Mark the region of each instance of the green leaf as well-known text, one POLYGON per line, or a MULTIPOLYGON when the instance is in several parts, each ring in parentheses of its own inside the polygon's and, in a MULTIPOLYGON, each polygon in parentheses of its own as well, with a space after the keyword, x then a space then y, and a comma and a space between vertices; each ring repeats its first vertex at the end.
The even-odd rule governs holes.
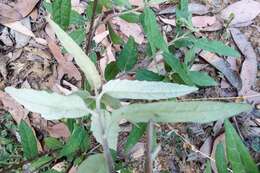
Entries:
POLYGON ((121 80, 111 80, 103 86, 103 90, 102 92, 107 94, 113 97, 121 99, 125 98, 128 99, 138 99, 155 100, 166 99, 185 95, 192 92, 196 91, 197 89, 196 87, 192 87, 178 84, 161 82, 145 81, 141 81, 121 80))
POLYGON ((124 147, 127 154, 130 151, 134 145, 139 141, 144 134, 146 130, 147 124, 148 123, 138 123, 138 124, 134 126, 128 137, 124 147))
POLYGON ((192 15, 188 10, 188 0, 180 0, 177 8, 176 9, 176 29, 178 34, 182 31, 181 28, 182 26, 186 26, 189 29, 193 31, 194 29, 192 25, 192 15))
POLYGON ((95 154, 90 156, 85 160, 81 163, 78 169, 77 173, 108 173, 107 169, 108 170, 106 162, 104 157, 103 154, 95 154))
POLYGON ((68 141, 64 146, 60 152, 60 153, 61 158, 63 156, 69 156, 76 152, 77 151, 81 149, 80 147, 82 146, 83 142, 85 142, 85 141, 87 134, 83 127, 78 127, 74 128, 73 132, 68 141))
POLYGON ((127 71, 131 70, 136 63, 137 61, 138 52, 137 51, 137 46, 133 37, 130 36, 127 43, 124 46, 123 50, 120 52, 119 57, 116 62, 118 67, 121 71, 127 71))
POLYGON ((140 19, 140 15, 138 13, 128 12, 130 13, 126 13, 119 16, 121 18, 126 21, 130 23, 139 23, 140 19))
POLYGON ((211 168, 210 161, 208 160, 206 165, 206 169, 205 169, 204 173, 212 173, 211 168))
POLYGON ((115 33, 115 32, 109 23, 108 22, 108 26, 109 34, 110 38, 113 44, 123 44, 124 42, 122 38, 115 33))
POLYGON ((202 39, 194 39, 194 46, 201 49, 211 52, 216 53, 220 55, 227 56, 235 57, 239 57, 240 55, 237 51, 230 47, 219 41, 211 40, 209 40, 205 38, 200 38, 202 39))
POLYGON ((108 81, 114 79, 116 76, 120 71, 118 68, 116 61, 112 61, 114 62, 111 62, 106 66, 105 71, 105 79, 108 81))
POLYGON ((145 8, 143 12, 140 16, 140 20, 143 27, 145 33, 149 42, 153 56, 155 54, 157 50, 162 50, 166 52, 168 52, 168 47, 159 30, 159 26, 158 26, 156 21, 156 17, 153 11, 149 8, 145 8))
POLYGON ((65 32, 54 22, 50 19, 47 19, 47 20, 55 32, 60 41, 67 51, 69 53, 73 56, 77 64, 84 73, 92 89, 99 89, 101 85, 101 78, 94 64, 90 59, 70 36, 65 32))
POLYGON ((102 98, 101 102, 104 103, 104 104, 109 106, 113 108, 113 109, 117 109, 121 107, 122 106, 120 102, 121 101, 117 99, 106 94, 105 93, 102 97, 102 98))
POLYGON ((190 71, 189 73, 190 79, 191 77, 192 82, 198 86, 203 86, 201 87, 210 86, 216 86, 217 84, 217 82, 206 73, 202 72, 194 71, 190 71))
POLYGON ((228 173, 227 164, 226 158, 225 155, 224 147, 222 143, 218 143, 220 144, 217 144, 215 156, 216 161, 216 165, 218 172, 219 173, 228 173))
POLYGON ((105 134, 103 137, 101 130, 100 132, 101 126, 101 125, 98 117, 92 116, 92 120, 91 129, 96 139, 99 143, 102 143, 102 138, 105 136, 107 138, 109 147, 114 150, 116 150, 117 146, 117 137, 120 130, 119 126, 117 121, 113 121, 113 120, 110 113, 106 111, 103 111, 103 112, 100 118, 101 118, 100 120, 104 129, 105 129, 105 134))
POLYGON ((52 3, 52 12, 53 20, 65 30, 68 28, 70 21, 71 5, 71 1, 69 0, 54 0, 52 3))
POLYGON ((37 142, 34 134, 32 130, 24 120, 22 120, 19 125, 19 132, 21 139, 21 141, 23 149, 24 157, 27 159, 31 159, 37 156, 38 155, 37 142))
POLYGON ((234 173, 259 173, 259 171, 256 165, 250 155, 248 150, 247 149, 244 145, 242 141, 232 125, 228 120, 225 120, 224 124, 225 126, 225 135, 226 143, 227 157, 231 164, 232 169, 234 173))
POLYGON ((39 91, 31 89, 17 89, 12 87, 8 87, 4 89, 8 94, 12 96, 15 100, 24 106, 30 111, 34 112, 39 113, 47 120, 55 120, 63 118, 76 118, 81 117, 89 113, 89 110, 81 97, 75 94, 68 95, 66 96, 55 93, 49 93, 45 91, 39 91))
POLYGON ((183 65, 179 62, 178 58, 174 55, 173 54, 164 52, 163 55, 165 61, 169 66, 170 64, 170 66, 174 72, 176 72, 185 83, 185 84, 189 85, 193 85, 193 83, 189 75, 189 73, 187 69, 185 69, 183 65))
POLYGON ((136 73, 136 80, 144 81, 142 80, 151 81, 162 81, 164 78, 165 77, 158 74, 148 70, 144 69, 138 69, 136 73))
POLYGON ((84 42, 85 38, 85 29, 84 28, 81 28, 77 29, 73 31, 70 33, 69 34, 72 39, 79 45, 80 45, 84 42))
POLYGON ((114 4, 114 5, 119 6, 123 6, 127 8, 131 8, 131 5, 128 0, 112 0, 114 4))
POLYGON ((188 122, 201 123, 205 123, 222 119, 233 116, 237 114, 242 112, 251 110, 252 108, 249 104, 226 103, 222 102, 196 101, 183 102, 167 101, 162 102, 143 104, 134 104, 123 107, 113 111, 111 116, 117 119, 122 119, 124 118, 130 121, 135 123, 142 122, 147 122, 151 119, 156 122, 188 122))
POLYGON ((85 21, 84 17, 80 15, 77 11, 71 10, 70 17, 70 24, 76 25, 80 26, 78 25, 83 26, 84 26, 85 21))
POLYGON ((191 47, 193 48, 189 49, 185 55, 184 62, 186 65, 186 66, 190 67, 194 61, 196 52, 195 53, 196 49, 195 47, 191 47))
POLYGON ((108 140, 108 144, 110 148, 116 150, 117 146, 117 137, 120 130, 119 125, 118 127, 117 121, 113 121, 113 120, 110 113, 104 110, 103 110, 101 115, 99 116, 101 117, 93 116, 91 118, 91 130, 94 136, 97 141, 98 142, 102 144, 103 142, 103 138, 105 138, 108 140), (105 134, 102 134, 102 130, 100 129, 104 129, 105 134))
POLYGON ((48 149, 52 150, 56 150, 57 149, 62 148, 63 144, 57 139, 52 137, 48 137, 44 139, 44 142, 48 149))

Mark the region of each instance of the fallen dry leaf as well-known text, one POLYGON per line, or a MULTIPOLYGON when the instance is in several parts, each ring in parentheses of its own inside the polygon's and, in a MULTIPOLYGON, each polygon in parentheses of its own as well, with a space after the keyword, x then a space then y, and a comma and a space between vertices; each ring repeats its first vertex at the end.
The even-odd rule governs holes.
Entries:
POLYGON ((108 32, 107 30, 103 32, 95 35, 93 38, 93 39, 96 43, 97 44, 98 44, 104 40, 109 34, 109 30, 108 32))
MULTIPOLYGON (((215 31, 220 30, 223 26, 221 22, 214 16, 194 16, 196 17, 192 17, 192 22, 193 26, 197 28, 202 31, 215 31)), ((166 24, 173 25, 171 26, 176 26, 176 19, 169 19, 161 17, 159 17, 160 20, 166 24)))
POLYGON ((3 3, 0 3, 0 22, 1 24, 6 23, 12 22, 22 19, 23 16, 15 9, 11 7, 10 6, 3 3))
POLYGON ((63 123, 60 123, 56 124, 50 127, 46 127, 48 128, 46 129, 49 133, 51 137, 57 138, 61 138, 68 139, 69 135, 70 137, 70 132, 67 126, 63 123))
POLYGON ((77 68, 73 63, 72 61, 67 61, 67 60, 62 54, 60 48, 51 38, 47 38, 48 42, 48 46, 55 59, 56 59, 59 65, 58 68, 58 79, 57 79, 59 82, 64 75, 64 74, 68 74, 69 76, 69 78, 74 78, 76 79, 78 83, 78 87, 81 86, 81 81, 82 77, 81 74, 77 68))
POLYGON ((227 61, 217 56, 216 54, 205 51, 201 51, 201 53, 199 53, 200 58, 201 57, 217 69, 221 72, 223 73, 226 78, 231 84, 233 86, 239 90, 241 89, 242 85, 242 83, 240 77, 237 72, 236 72, 230 68, 230 66, 227 61))
POLYGON ((11 97, 9 95, 2 91, 0 91, 0 101, 1 101, 3 105, 5 110, 9 112, 10 112, 10 113, 17 124, 19 124, 22 119, 26 119, 29 112, 29 111, 24 108, 17 102, 11 97))
POLYGON ((144 36, 141 26, 140 26, 137 24, 133 23, 129 23, 124 20, 119 18, 120 17, 117 17, 112 19, 112 23, 118 25, 120 27, 120 31, 125 35, 128 36, 126 37, 132 36, 138 44, 142 44, 144 41, 144 36))
POLYGON ((17 2, 14 7, 23 17, 25 17, 32 12, 35 7, 39 1, 40 0, 25 0, 27 1, 21 0, 17 0, 17 2))
MULTIPOLYGON (((209 13, 209 8, 206 6, 201 4, 195 3, 189 3, 188 8, 190 13, 191 12, 192 14, 203 15, 209 13)), ((159 15, 170 14, 174 14, 176 11, 176 6, 173 7, 171 6, 165 9, 160 11, 159 14, 159 15)))
POLYGON ((252 20, 260 13, 260 3, 256 1, 252 0, 240 0, 242 1, 238 1, 228 6, 228 7, 221 11, 220 15, 223 19, 228 20, 229 20, 230 16, 230 14, 234 13, 234 18, 231 22, 230 25, 234 25, 251 21, 252 20))
MULTIPOLYGON (((199 151, 204 154, 208 156, 209 156, 211 152, 212 142, 213 140, 211 136, 209 136, 205 141, 201 147, 200 147, 199 151)), ((204 157, 203 155, 202 157, 204 157)))
MULTIPOLYGON (((238 30, 240 29, 232 28, 230 31, 233 39, 235 43, 241 52, 244 56, 245 59, 244 60, 241 70, 240 75, 242 82, 242 87, 240 91, 239 90, 239 95, 246 96, 253 95, 257 94, 253 91, 252 92, 252 87, 255 86, 257 74, 257 57, 255 52, 251 44, 247 39, 245 35, 238 30)), ((251 101, 255 102, 255 101, 259 101, 260 97, 256 97, 252 98, 246 99, 251 102, 251 101)), ((260 102, 256 102, 258 103, 260 103, 260 102)))

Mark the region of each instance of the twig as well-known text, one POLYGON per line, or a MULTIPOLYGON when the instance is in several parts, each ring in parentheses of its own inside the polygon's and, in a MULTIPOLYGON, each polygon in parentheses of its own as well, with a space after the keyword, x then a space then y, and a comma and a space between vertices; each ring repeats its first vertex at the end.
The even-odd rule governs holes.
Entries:
POLYGON ((152 153, 153 137, 153 128, 154 124, 152 120, 151 119, 148 123, 147 128, 147 135, 146 150, 146 154, 145 169, 145 173, 151 173, 153 172, 153 168, 152 153))
POLYGON ((95 15, 97 7, 98 0, 94 0, 93 7, 92 15, 90 25, 89 31, 88 33, 88 37, 86 41, 87 42, 86 46, 85 53, 88 55, 91 45, 92 37, 93 33, 92 30, 95 18, 95 15))

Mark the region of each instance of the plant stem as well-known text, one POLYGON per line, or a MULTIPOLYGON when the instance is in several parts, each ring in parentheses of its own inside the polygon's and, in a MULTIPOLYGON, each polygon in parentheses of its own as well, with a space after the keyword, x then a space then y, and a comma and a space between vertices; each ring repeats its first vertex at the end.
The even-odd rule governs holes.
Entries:
POLYGON ((146 140, 147 138, 146 150, 146 154, 145 169, 145 173, 151 173, 153 172, 153 168, 152 153, 153 137, 153 129, 154 123, 151 119, 148 123, 147 128, 147 136, 146 140))
POLYGON ((88 37, 86 41, 87 42, 86 46, 85 53, 88 55, 91 45, 92 37, 93 33, 92 30, 94 23, 95 17, 97 6, 98 0, 94 0, 92 12, 92 16, 91 18, 89 30, 88 35, 88 37))
MULTIPOLYGON (((100 128, 102 135, 101 133, 102 137, 102 144, 101 144, 104 151, 104 156, 108 166, 108 169, 109 173, 114 173, 114 164, 113 160, 109 147, 106 135, 104 126, 102 122, 102 118, 101 105, 101 99, 103 95, 102 93, 99 95, 97 95, 97 90, 96 92, 97 97, 96 100, 96 111, 98 115, 98 117, 99 125, 101 129, 100 128)), ((102 115, 105 116, 107 115, 102 115)))

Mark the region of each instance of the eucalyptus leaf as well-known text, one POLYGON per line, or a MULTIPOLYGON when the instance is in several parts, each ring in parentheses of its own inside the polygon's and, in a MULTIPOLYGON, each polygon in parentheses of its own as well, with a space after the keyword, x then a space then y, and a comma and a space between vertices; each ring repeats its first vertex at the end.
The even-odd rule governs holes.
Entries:
POLYGON ((39 91, 31 89, 17 89, 12 87, 8 87, 4 89, 8 94, 12 96, 15 100, 24 106, 30 111, 38 113, 40 113, 45 119, 50 120, 55 120, 63 118, 76 118, 81 117, 88 114, 89 110, 83 100, 79 96, 74 94, 66 96, 55 93, 49 93, 45 91, 39 91))
POLYGON ((160 82, 146 81, 141 81, 121 80, 111 80, 103 86, 103 90, 102 92, 119 99, 138 99, 153 100, 168 99, 170 98, 182 96, 188 94, 197 90, 197 89, 198 88, 189 86, 171 83, 160 82))
POLYGON ((73 56, 77 64, 84 73, 92 89, 99 89, 101 85, 101 78, 94 64, 90 59, 83 51, 73 39, 64 31, 53 21, 51 19, 47 19, 47 20, 55 32, 60 41, 67 51, 68 52, 73 56))
POLYGON ((38 154, 37 143, 36 138, 32 130, 27 123, 23 120, 22 120, 19 125, 19 132, 21 139, 21 141, 23 149, 24 157, 27 159, 31 159, 37 156, 38 154))
POLYGON ((81 163, 78 169, 77 173, 108 173, 108 167, 107 165, 104 157, 103 154, 95 154, 90 156, 85 160, 81 163))

